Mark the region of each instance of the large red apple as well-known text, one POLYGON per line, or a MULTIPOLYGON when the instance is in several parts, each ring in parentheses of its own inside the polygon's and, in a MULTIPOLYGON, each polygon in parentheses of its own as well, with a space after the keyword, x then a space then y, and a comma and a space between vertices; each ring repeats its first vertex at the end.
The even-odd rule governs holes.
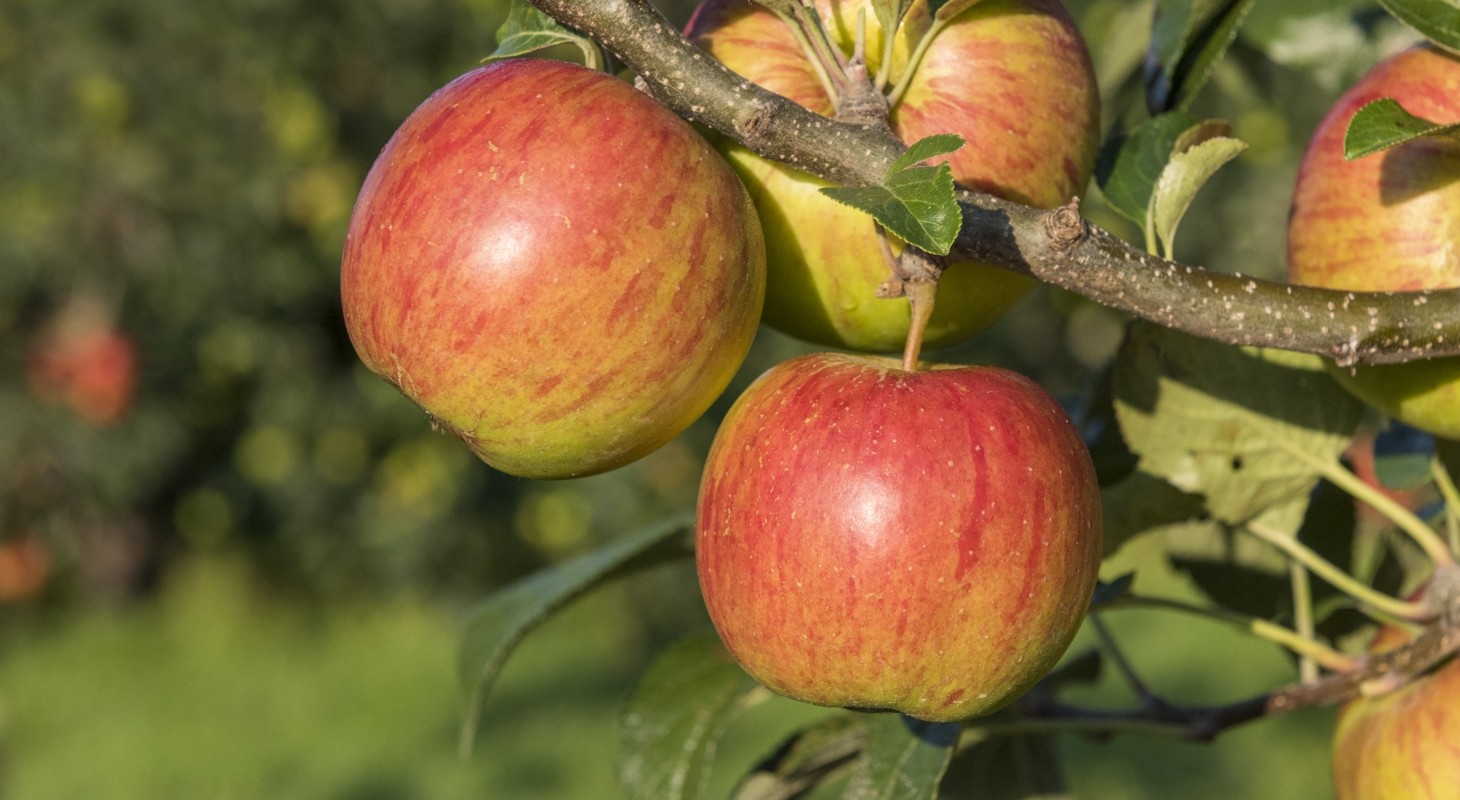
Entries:
MULTIPOLYGON (((1320 123, 1301 162, 1290 219, 1288 246, 1289 276, 1294 283, 1357 291, 1406 291, 1460 286, 1460 145, 1448 140, 1418 139, 1368 157, 1345 162, 1343 141, 1349 121, 1360 107, 1382 97, 1392 97, 1413 114, 1438 122, 1460 122, 1460 59, 1428 46, 1403 51, 1378 65, 1344 95, 1320 123)), ((1358 397, 1410 425, 1450 438, 1460 438, 1460 358, 1445 358, 1406 364, 1337 369, 1333 373, 1358 397)))
MULTIPOLYGON (((1432 673, 1422 677, 1389 694, 1350 701, 1340 711, 1335 734, 1333 761, 1335 788, 1339 800, 1451 800, 1460 794, 1460 660, 1453 660, 1432 673)), ((1385 628, 1370 648, 1378 653, 1406 642, 1409 636, 1396 628, 1385 628)))
POLYGON ((602 472, 641 457, 683 431, 719 395, 744 358, 758 324, 764 289, 764 252, 758 222, 745 190, 727 164, 690 126, 634 88, 596 71, 561 62, 525 59, 499 62, 468 73, 438 91, 411 114, 380 154, 360 193, 345 244, 341 282, 346 325, 363 362, 421 405, 442 426, 464 440, 486 463, 522 477, 559 478, 602 472))
POLYGON ((697 560, 701 587, 711 618, 729 650, 752 676, 776 691, 811 704, 894 710, 927 720, 956 720, 993 711, 1022 693, 1054 666, 1080 625, 1096 578, 1101 549, 1100 497, 1088 451, 1064 411, 1035 383, 1017 374, 991 367, 939 367, 910 373, 884 358, 817 353, 782 363, 758 379, 736 402, 721 426, 706 464, 698 505, 697 560))
MULTIPOLYGON (((1082 192, 1092 170, 1099 136, 1099 97, 1085 43, 1058 0, 983 0, 963 12, 939 34, 915 68, 905 94, 892 109, 889 121, 895 133, 907 143, 938 133, 959 133, 968 144, 946 158, 958 182, 1005 198, 1044 207, 1056 207, 1082 192)), ((910 325, 907 302, 876 298, 876 289, 890 276, 869 218, 818 193, 825 181, 761 158, 729 141, 720 146, 750 188, 765 230, 770 274, 765 311, 766 323, 795 336, 825 345, 877 352, 901 350, 910 325)), ((689 23, 688 35, 732 70, 815 111, 832 115, 832 102, 789 27, 751 0, 706 0, 689 23)), ((944 272, 924 342, 931 348, 955 343, 991 324, 1034 284, 1031 280, 991 266, 960 262, 944 272)), ((883 34, 865 0, 816 0, 832 34, 849 53, 859 11, 864 10, 873 70, 883 34)), ((906 17, 894 55, 894 78, 906 69, 907 54, 930 23, 926 4, 918 0, 906 17)))

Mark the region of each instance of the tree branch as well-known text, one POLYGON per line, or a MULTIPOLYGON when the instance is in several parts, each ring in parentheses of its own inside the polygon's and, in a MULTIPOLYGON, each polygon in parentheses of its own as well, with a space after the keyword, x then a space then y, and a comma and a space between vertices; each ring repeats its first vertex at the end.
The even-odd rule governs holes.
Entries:
MULTIPOLYGON (((1264 346, 1326 355, 1343 367, 1364 363, 1394 363, 1460 353, 1460 289, 1396 293, 1347 292, 1295 286, 1214 272, 1150 256, 1080 218, 1075 204, 1051 211, 1028 207, 966 189, 959 192, 965 223, 951 254, 954 260, 978 260, 1037 278, 1108 306, 1175 329, 1231 344, 1264 346)), ((681 116, 739 141, 759 154, 844 185, 876 185, 905 147, 884 129, 837 122, 814 113, 742 79, 691 44, 646 0, 531 0, 543 12, 599 41, 641 77, 650 93, 681 116)))
MULTIPOLYGON (((1439 668, 1454 668, 1449 662, 1460 650, 1460 569, 1449 568, 1436 571, 1428 598, 1439 618, 1407 644, 1364 658, 1358 669, 1330 674, 1316 681, 1293 684, 1271 692, 1220 706, 1184 706, 1172 704, 1155 695, 1147 693, 1136 708, 1113 710, 1084 708, 1059 700, 1055 693, 1066 677, 1058 669, 1012 706, 1010 712, 970 724, 997 733, 1016 733, 1070 731, 1105 736, 1126 733, 1143 733, 1176 737, 1196 741, 1209 741, 1227 729, 1262 718, 1304 709, 1342 703, 1364 696, 1374 696, 1393 691, 1439 668)), ((1080 658, 1072 659, 1078 673, 1087 671, 1080 658)))

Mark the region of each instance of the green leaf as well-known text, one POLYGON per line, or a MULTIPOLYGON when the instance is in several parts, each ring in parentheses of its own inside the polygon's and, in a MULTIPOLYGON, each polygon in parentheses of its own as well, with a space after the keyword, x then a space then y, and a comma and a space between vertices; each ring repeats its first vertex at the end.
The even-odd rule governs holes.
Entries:
POLYGON ((940 800, 1073 800, 1064 779, 1055 737, 1042 735, 1022 735, 1012 736, 990 735, 968 748, 960 751, 950 765, 939 795, 940 800))
POLYGON ((1380 4, 1393 16, 1421 33, 1439 46, 1460 55, 1460 3, 1455 0, 1378 0, 1380 4))
POLYGON ((1369 0, 1284 0, 1280 3, 1257 3, 1242 26, 1239 34, 1247 45, 1257 48, 1272 57, 1281 50, 1280 62, 1286 66, 1316 66, 1320 61, 1331 66, 1336 56, 1346 61, 1361 53, 1335 52, 1337 48, 1346 47, 1350 51, 1363 40, 1364 15, 1356 13, 1362 7, 1366 12, 1372 7, 1369 0), (1301 53, 1295 50, 1303 45, 1301 53))
MULTIPOLYGON (((1272 547, 1245 532, 1212 520, 1173 524, 1162 531, 1163 548, 1172 567, 1188 576, 1197 587, 1216 604, 1256 617, 1270 619, 1291 606, 1290 578, 1285 557, 1272 547)), ((1294 532, 1307 500, 1301 497, 1258 517, 1262 522, 1294 532)))
MULTIPOLYGON (((1182 147, 1185 142, 1179 142, 1153 188, 1148 215, 1149 222, 1161 244, 1163 252, 1168 258, 1172 255, 1177 228, 1198 191, 1219 169, 1246 149, 1247 143, 1222 135, 1215 135, 1182 147)), ((1212 130, 1213 126, 1202 124, 1191 130, 1212 130)))
POLYGON ((676 537, 693 526, 693 517, 683 517, 658 524, 557 565, 544 568, 484 600, 466 615, 458 657, 458 673, 469 694, 466 718, 462 727, 460 744, 464 753, 470 748, 479 725, 482 706, 509 654, 534 627, 575 597, 608 580, 675 558, 684 558, 689 554, 676 537))
POLYGON ((717 745, 727 727, 746 706, 749 696, 760 687, 730 657, 713 633, 687 638, 666 651, 645 674, 623 712, 621 729, 624 756, 620 766, 620 778, 629 798, 646 800, 691 800, 708 797, 708 780, 717 745))
POLYGON ((800 733, 743 782, 734 795, 734 800, 863 800, 930 800, 938 795, 938 786, 948 764, 962 727, 956 723, 929 723, 893 713, 854 713, 833 717, 800 733))
POLYGON ((821 796, 840 798, 850 779, 867 738, 866 713, 846 712, 831 717, 798 732, 744 779, 732 795, 734 800, 783 800, 821 796))
POLYGON ((1147 105, 1153 115, 1174 109, 1186 109, 1208 79, 1215 63, 1225 54, 1253 5, 1253 0, 1158 0, 1156 21, 1153 26, 1147 77, 1147 105))
POLYGON ((893 164, 887 173, 889 178, 922 162, 937 156, 955 152, 966 144, 966 140, 956 134, 938 134, 923 138, 910 146, 893 164))
POLYGON ((953 745, 957 743, 960 727, 957 723, 930 723, 895 714, 870 714, 867 723, 867 737, 859 767, 852 777, 845 795, 846 800, 930 800, 938 796, 938 787, 951 758, 953 745))
POLYGON ((1096 180, 1108 204, 1119 213, 1146 230, 1151 196, 1176 144, 1183 133, 1199 123, 1196 119, 1183 111, 1172 111, 1147 120, 1127 133, 1110 138, 1103 147, 1096 166, 1096 180))
POLYGON ((576 46, 583 52, 585 65, 596 70, 603 70, 604 64, 601 51, 593 40, 569 30, 525 0, 512 0, 506 19, 496 32, 497 48, 483 61, 490 61, 521 56, 558 45, 570 44, 576 46))
POLYGON ((1245 523, 1270 509, 1305 499, 1318 480, 1317 474, 1283 447, 1292 446, 1322 458, 1337 458, 1352 437, 1365 409, 1332 380, 1319 357, 1274 350, 1233 347, 1143 322, 1133 323, 1117 359, 1115 378, 1116 415, 1128 443, 1139 458, 1140 469, 1165 480, 1184 492, 1204 495, 1208 510, 1217 520, 1234 525, 1245 523))
POLYGON ((937 255, 947 255, 962 223, 961 212, 957 203, 951 171, 945 163, 935 167, 917 166, 901 170, 889 176, 882 186, 862 187, 826 187, 819 191, 839 202, 870 214, 888 230, 910 244, 937 255))
POLYGON ((912 0, 873 0, 872 4, 873 10, 884 36, 890 37, 894 36, 898 26, 912 4, 912 0))
POLYGON ((1443 137, 1460 139, 1460 123, 1445 124, 1433 122, 1409 113, 1394 99, 1385 97, 1374 100, 1360 108, 1350 120, 1345 136, 1345 159, 1352 160, 1373 154, 1412 140, 1425 137, 1443 137))
POLYGON ((1202 496, 1181 491, 1163 479, 1140 470, 1135 470, 1117 483, 1101 488, 1104 528, 1103 543, 1105 555, 1113 554, 1127 541, 1151 529, 1192 519, 1204 512, 1205 504, 1202 496))
MULTIPOLYGON (((1371 548, 1371 542, 1361 542, 1357 522, 1357 510, 1353 497, 1343 490, 1325 481, 1315 491, 1297 537, 1325 559, 1344 568, 1358 578, 1361 557, 1371 548)), ((1318 633, 1329 640, 1337 640, 1367 626, 1372 621, 1358 610, 1358 606, 1350 596, 1323 581, 1313 581, 1312 586, 1314 613, 1318 633)), ((1370 568, 1360 580, 1367 581, 1372 572, 1370 568)))
POLYGON ((981 0, 930 0, 929 5, 930 9, 934 14, 934 19, 941 22, 953 19, 965 10, 977 4, 981 0))

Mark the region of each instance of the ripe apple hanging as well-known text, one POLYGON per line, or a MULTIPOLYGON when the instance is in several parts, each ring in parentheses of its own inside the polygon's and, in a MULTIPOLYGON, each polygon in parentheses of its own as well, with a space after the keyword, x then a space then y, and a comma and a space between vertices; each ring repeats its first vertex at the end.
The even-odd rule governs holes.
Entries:
POLYGON ((522 477, 561 478, 601 472, 637 459, 671 439, 703 413, 739 368, 757 328, 764 294, 764 253, 759 225, 747 194, 725 161, 687 124, 634 88, 599 72, 560 62, 522 59, 493 63, 458 78, 421 104, 385 147, 361 189, 345 245, 340 286, 350 338, 366 365, 401 389, 489 464, 522 477))
POLYGON ((1019 695, 1056 665, 1082 621, 1096 579, 1101 550, 1100 495, 1088 451, 1064 411, 1035 382, 993 367, 939 367, 911 372, 884 358, 819 354, 786 361, 762 376, 738 399, 721 426, 707 461, 698 504, 697 559, 701 588, 712 619, 728 649, 751 675, 778 693, 815 704, 897 710, 925 720, 957 720, 991 712, 1019 695))

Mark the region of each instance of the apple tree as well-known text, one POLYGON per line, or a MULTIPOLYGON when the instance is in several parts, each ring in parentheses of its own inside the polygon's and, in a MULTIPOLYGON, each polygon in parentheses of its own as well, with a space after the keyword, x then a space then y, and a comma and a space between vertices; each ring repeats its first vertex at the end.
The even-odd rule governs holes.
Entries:
POLYGON ((344 250, 344 319, 367 365, 495 468, 530 478, 572 478, 616 468, 678 435, 733 384, 701 481, 698 508, 532 575, 483 601, 465 621, 459 665, 470 696, 462 747, 482 721, 481 705, 511 651, 542 619, 591 588, 650 566, 693 559, 713 629, 670 648, 647 671, 622 716, 622 789, 635 798, 706 797, 717 745, 731 725, 774 694, 838 710, 764 745, 765 757, 734 788, 734 798, 1046 797, 1064 795, 1055 736, 1153 735, 1208 741, 1231 729, 1320 706, 1342 706, 1334 734, 1334 785, 1340 798, 1451 798, 1460 789, 1460 9, 1450 2, 1294 3, 1257 16, 1252 0, 1110 4, 1100 60, 1059 0, 703 0, 685 30, 671 24, 646 0, 518 0, 501 30, 492 62, 443 87, 404 122, 363 187, 344 250), (1290 26, 1351 23, 1389 36, 1314 130, 1293 184, 1286 251, 1257 253, 1268 279, 1182 262, 1177 234, 1240 237, 1190 213, 1250 146, 1202 93, 1233 57, 1292 59, 1290 26), (997 365, 936 364, 1043 283, 1118 313, 1126 321, 1117 351, 1079 395, 1057 403, 1044 387, 997 365), (1157 693, 1132 665, 1148 642, 1122 640, 1104 620, 1129 608, 1231 627, 1291 654, 1288 682, 1216 705, 1157 693), (777 364, 747 387, 733 382, 759 323, 825 349, 777 364), (1189 577, 1201 601, 1147 589, 1120 555, 1134 546, 1189 577), (1135 702, 1127 709, 1084 706, 1077 687, 1106 668, 1127 681, 1135 702), (580 53, 585 67, 529 56, 559 46, 580 53), (1067 649, 1083 625, 1094 645, 1067 649))

